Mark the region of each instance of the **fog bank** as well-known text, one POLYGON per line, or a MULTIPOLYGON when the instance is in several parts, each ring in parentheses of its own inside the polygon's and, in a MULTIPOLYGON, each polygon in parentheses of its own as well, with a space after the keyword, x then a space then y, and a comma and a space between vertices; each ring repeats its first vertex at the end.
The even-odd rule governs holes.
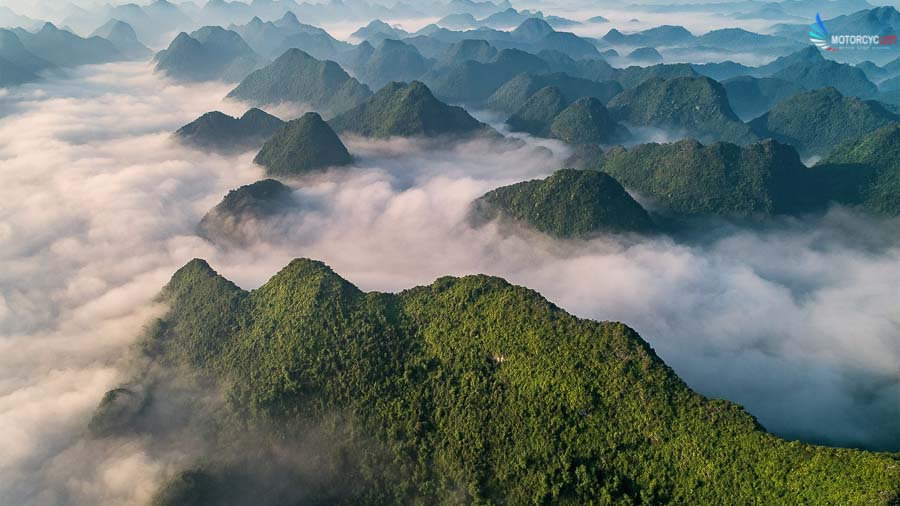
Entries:
POLYGON ((497 186, 550 174, 561 165, 568 151, 560 143, 523 136, 520 143, 478 140, 449 146, 436 141, 344 139, 358 161, 354 167, 291 181, 302 211, 273 223, 257 224, 260 241, 247 249, 221 249, 193 235, 197 223, 230 189, 263 178, 263 171, 251 163, 253 152, 230 158, 205 154, 172 144, 169 134, 204 112, 217 109, 238 115, 242 106, 220 101, 230 87, 224 84, 176 85, 153 75, 146 64, 117 64, 80 68, 67 77, 29 85, 0 96, 0 254, 0 428, 0 504, 137 504, 146 500, 158 478, 174 470, 178 456, 163 455, 146 441, 88 442, 81 437, 102 393, 129 377, 130 348, 145 323, 165 310, 151 301, 174 271, 193 257, 204 257, 221 273, 248 290, 261 284, 294 257, 318 258, 364 290, 397 291, 443 276, 488 273, 531 287, 576 316, 623 321, 634 327, 693 388, 704 394, 740 402, 769 429, 781 435, 837 444, 900 449, 895 421, 900 418, 900 313, 896 300, 900 277, 900 221, 865 218, 848 209, 835 208, 823 217, 778 220, 762 227, 709 222, 696 237, 555 242, 536 234, 509 234, 493 225, 474 230, 464 221, 470 200, 497 186))

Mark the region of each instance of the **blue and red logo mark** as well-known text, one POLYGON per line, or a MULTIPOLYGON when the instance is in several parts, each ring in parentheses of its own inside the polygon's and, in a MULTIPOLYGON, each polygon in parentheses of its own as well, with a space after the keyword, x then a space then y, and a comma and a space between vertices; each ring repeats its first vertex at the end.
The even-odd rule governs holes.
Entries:
POLYGON ((838 50, 829 44, 829 34, 818 13, 816 15, 816 22, 810 25, 810 32, 809 30, 810 41, 814 43, 818 47, 823 50, 830 51, 836 51, 838 50))
POLYGON ((882 48, 886 46, 896 46, 898 39, 898 35, 876 34, 830 34, 826 28, 818 12, 814 23, 810 25, 809 34, 809 40, 822 50, 834 52, 839 49, 855 49, 882 48))

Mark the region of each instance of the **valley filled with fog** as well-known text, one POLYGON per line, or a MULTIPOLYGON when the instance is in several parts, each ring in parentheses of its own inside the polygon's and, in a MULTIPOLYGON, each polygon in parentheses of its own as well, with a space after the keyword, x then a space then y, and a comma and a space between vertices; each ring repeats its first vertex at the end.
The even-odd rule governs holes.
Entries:
MULTIPOLYGON (((260 102, 227 97, 242 79, 179 79, 162 71, 147 57, 36 71, 38 77, 0 90, 0 410, 0 502, 7 504, 146 504, 161 484, 204 452, 142 433, 109 439, 90 437, 88 426, 106 392, 128 382, 146 363, 137 348, 149 325, 169 309, 157 295, 178 269, 197 257, 244 290, 256 290, 296 257, 320 260, 360 290, 396 293, 449 276, 488 274, 535 291, 566 312, 584 319, 622 322, 635 330, 690 388, 707 397, 731 401, 744 407, 768 431, 787 440, 876 451, 900 452, 900 218, 840 202, 764 217, 695 215, 652 234, 622 233, 560 238, 500 220, 473 224, 473 201, 499 187, 549 177, 583 154, 560 135, 515 130, 486 97, 451 100, 452 81, 436 63, 421 78, 442 101, 461 106, 495 133, 468 137, 365 135, 335 128, 353 160, 344 165, 277 178, 291 189, 292 212, 239 222, 236 243, 202 236, 197 225, 231 191, 273 175, 254 160, 260 146, 216 153, 181 142, 172 134, 210 110, 237 117, 260 102)), ((581 22, 565 30, 594 41, 614 27, 626 33, 679 23, 698 35, 727 25, 770 34, 773 20, 730 12, 664 12, 662 7, 636 11, 625 4, 604 8, 591 4, 533 2, 516 6, 579 21, 603 14, 611 22, 581 22)), ((709 143, 733 124, 739 126, 742 146, 767 137, 751 122, 778 101, 713 126, 641 119, 626 77, 613 73, 622 84, 620 122, 629 136, 601 142, 603 151, 695 137, 709 143)), ((783 55, 736 48, 724 54, 696 42, 660 46, 660 62, 637 62, 625 56, 608 57, 617 73, 635 62, 642 66, 729 60, 752 69, 803 50, 804 43, 773 42, 783 55)), ((342 43, 359 43, 351 35, 365 24, 338 11, 313 21, 342 43)), ((401 12, 387 22, 409 35, 451 14, 424 6, 422 16, 401 12)), ((285 122, 325 107, 310 103, 287 102, 260 107, 285 122)), ((666 200, 623 184, 628 193, 655 218, 669 220, 666 200)), ((818 137, 796 147, 807 167, 826 157, 818 137)), ((58 27, 102 24, 86 13, 59 15, 58 27)), ((33 19, 51 10, 12 0, 0 4, 33 19)), ((184 26, 177 26, 145 44, 153 53, 164 49, 184 26)), ((195 24, 244 25, 250 18, 223 16, 195 24)), ((383 76, 363 64, 348 73, 380 82, 383 76)), ((246 67, 244 74, 263 69, 279 55, 273 53, 246 67)), ((889 90, 875 85, 867 99, 890 103, 889 90)), ((323 116, 330 122, 363 99, 323 116)))

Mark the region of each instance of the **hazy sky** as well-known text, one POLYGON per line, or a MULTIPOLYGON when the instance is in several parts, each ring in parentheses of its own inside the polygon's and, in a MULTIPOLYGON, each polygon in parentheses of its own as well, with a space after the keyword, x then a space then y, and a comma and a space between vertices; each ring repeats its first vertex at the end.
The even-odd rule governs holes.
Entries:
MULTIPOLYGON (((576 26, 565 29, 584 36, 601 37, 613 28, 628 32, 637 31, 665 24, 683 25, 696 34, 723 27, 739 27, 767 34, 776 23, 797 23, 797 17, 783 20, 735 19, 714 13, 691 12, 682 14, 674 13, 661 14, 642 11, 633 5, 641 3, 668 4, 673 2, 634 2, 630 1, 604 2, 573 0, 561 0, 549 2, 512 2, 516 8, 540 9, 546 14, 553 14, 581 21, 600 14, 608 19, 610 23, 576 26)), ((71 5, 78 5, 90 9, 112 4, 134 3, 125 1, 104 1, 76 0, 72 2, 61 0, 0 0, 0 6, 5 6, 38 20, 48 20, 61 24, 72 12, 71 5)), ((446 13, 434 11, 431 16, 423 4, 417 4, 427 17, 412 20, 386 17, 389 22, 399 24, 408 31, 414 31, 442 17, 446 13)), ((333 20, 327 23, 317 23, 338 38, 346 40, 350 33, 366 23, 359 20, 346 21, 333 20)), ((108 19, 98 19, 93 25, 76 28, 86 35, 96 26, 102 25, 108 19)), ((872 5, 897 5, 900 0, 892 2, 873 0, 872 5)), ((758 59, 763 56, 753 54, 752 48, 748 48, 748 56, 758 59)), ((744 59, 746 63, 755 64, 760 62, 744 59)), ((239 23, 249 21, 245 19, 233 20, 239 23)), ((135 3, 145 4, 150 2, 146 0, 135 3)), ((199 25, 203 25, 203 20, 198 20, 199 25)), ((202 0, 195 5, 205 4, 202 0)), ((677 2, 682 3, 699 3, 695 2, 677 2)))

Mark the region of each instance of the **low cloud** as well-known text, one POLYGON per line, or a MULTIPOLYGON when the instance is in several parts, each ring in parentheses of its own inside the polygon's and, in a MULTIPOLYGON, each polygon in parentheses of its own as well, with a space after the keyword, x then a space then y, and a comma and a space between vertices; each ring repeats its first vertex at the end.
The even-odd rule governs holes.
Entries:
POLYGON ((837 207, 823 217, 779 220, 761 227, 709 222, 697 237, 554 242, 538 234, 510 235, 492 225, 473 230, 464 222, 470 201, 492 188, 553 173, 569 153, 560 143, 523 136, 518 142, 477 140, 451 145, 437 141, 344 139, 358 160, 356 166, 291 181, 302 211, 283 220, 259 225, 260 242, 244 249, 220 249, 193 234, 199 219, 231 189, 265 177, 249 153, 227 158, 189 150, 171 143, 170 133, 208 110, 242 113, 221 100, 230 87, 224 84, 176 85, 152 74, 144 63, 83 67, 68 77, 30 85, 0 96, 0 202, 0 260, 0 433, 0 502, 14 504, 124 504, 145 502, 159 478, 175 470, 184 455, 160 450, 146 440, 88 441, 83 438, 89 417, 105 391, 130 378, 131 345, 147 322, 165 310, 151 301, 171 274, 191 258, 202 257, 244 288, 256 288, 294 257, 320 258, 364 290, 394 291, 429 282, 442 275, 493 274, 535 289, 570 312, 587 318, 619 320, 632 325, 695 390, 742 403, 769 429, 789 437, 898 450, 896 421, 900 415, 900 316, 896 303, 896 286, 900 285, 900 222, 874 219, 837 207))
POLYGON ((223 85, 180 86, 153 76, 145 64, 119 64, 81 68, 66 78, 22 87, 0 98, 0 170, 4 183, 0 188, 0 256, 4 266, 0 278, 0 430, 6 435, 0 445, 0 503, 25 504, 39 492, 40 470, 46 469, 76 441, 103 393, 129 375, 119 366, 145 323, 162 311, 150 301, 175 269, 192 256, 212 255, 213 249, 193 235, 193 224, 226 190, 261 175, 261 170, 250 163, 250 156, 223 158, 188 151, 171 143, 168 134, 205 111, 216 108, 226 90, 223 85))

